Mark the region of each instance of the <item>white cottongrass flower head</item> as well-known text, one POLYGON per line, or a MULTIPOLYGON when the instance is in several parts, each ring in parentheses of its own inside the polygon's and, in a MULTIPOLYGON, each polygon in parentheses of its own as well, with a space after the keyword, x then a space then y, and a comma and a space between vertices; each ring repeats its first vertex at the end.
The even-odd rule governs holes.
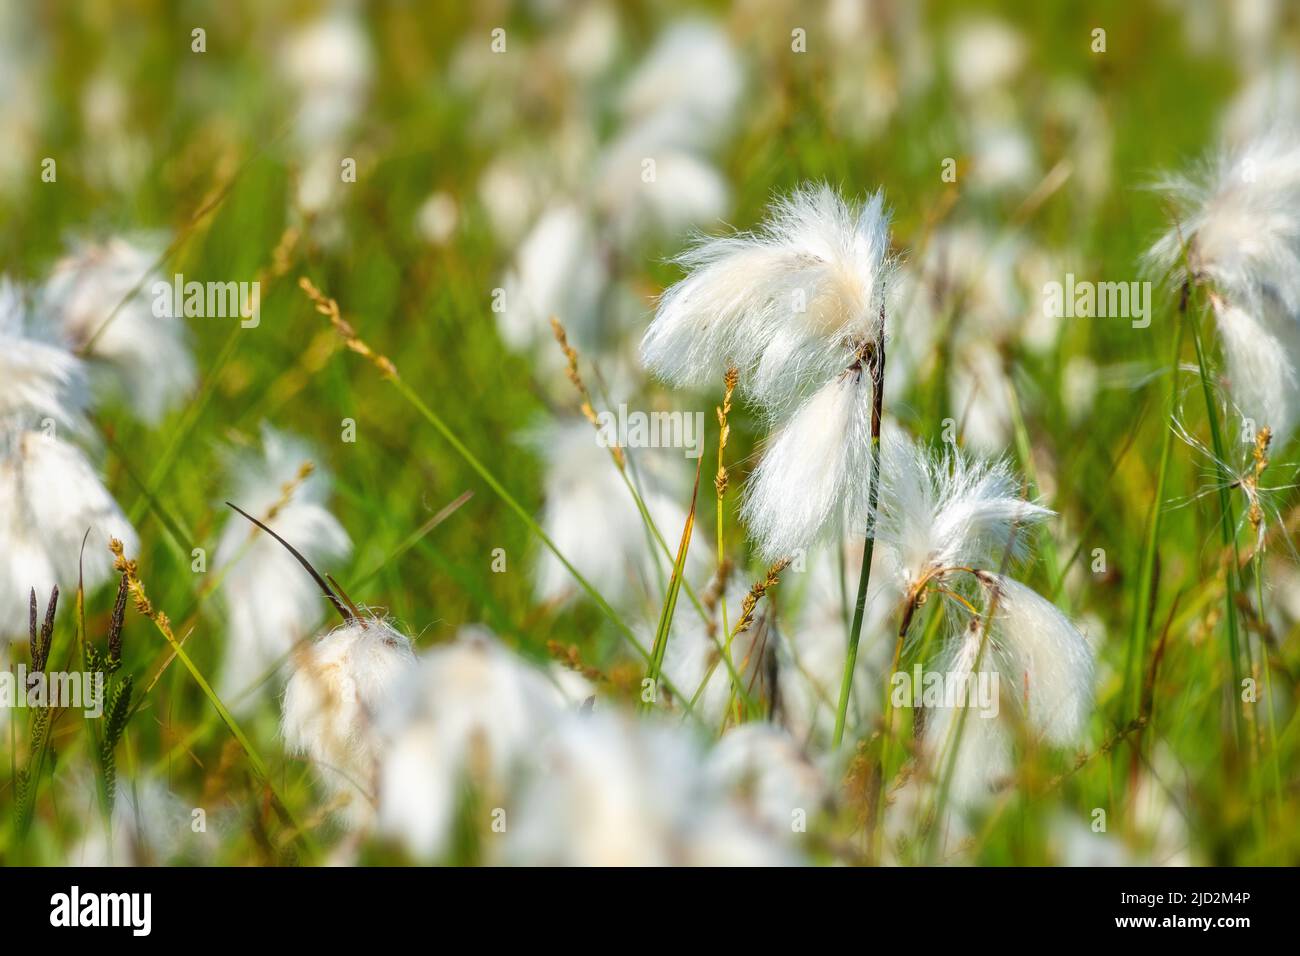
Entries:
POLYGON ((1177 222, 1149 250, 1148 261, 1185 284, 1208 284, 1235 403, 1260 427, 1268 427, 1279 445, 1287 442, 1300 415, 1300 177, 1300 134, 1284 127, 1212 157, 1196 175, 1169 177, 1157 186, 1173 200, 1177 222))
POLYGON ((379 779, 379 830, 398 841, 414 859, 432 862, 441 859, 449 846, 462 794, 468 785, 488 799, 498 799, 509 787, 513 768, 521 756, 532 751, 565 710, 564 696, 543 671, 524 661, 482 628, 465 628, 452 642, 424 651, 417 666, 394 691, 378 718, 385 745, 379 779))
POLYGON ((704 770, 704 754, 682 725, 635 719, 621 713, 599 712, 568 715, 533 754, 516 794, 516 808, 500 848, 501 861, 508 864, 574 866, 773 865, 797 862, 790 848, 749 821, 704 770))
POLYGON ((641 347, 643 361, 651 371, 677 386, 697 386, 718 382, 732 365, 740 371, 740 390, 774 416, 813 386, 821 385, 859 360, 862 349, 880 336, 889 285, 895 270, 890 253, 889 215, 880 191, 860 205, 848 202, 827 185, 803 188, 776 202, 767 221, 754 232, 705 239, 677 258, 689 274, 664 293, 641 347))
POLYGON ((160 252, 156 242, 115 237, 101 243, 76 243, 68 256, 56 263, 43 289, 40 308, 69 346, 89 361, 93 384, 110 393, 122 396, 137 417, 148 424, 156 424, 192 390, 196 380, 196 371, 183 318, 155 314, 153 295, 154 284, 164 281, 155 268, 160 252))
POLYGON ((88 591, 100 585, 112 575, 112 559, 107 546, 112 537, 121 540, 129 552, 138 552, 138 535, 82 450, 44 431, 5 432, 0 450, 0 500, 6 503, 0 511, 0 548, 6 556, 0 576, 0 631, 21 632, 31 588, 44 595, 56 584, 67 593, 75 588, 80 577, 88 591))
POLYGON ((976 683, 999 690, 999 700, 1012 701, 1031 735, 1055 746, 1070 747, 1080 740, 1091 708, 1094 668, 1092 648, 1076 627, 1048 600, 1002 571, 1027 557, 1031 529, 1053 513, 1023 498, 1008 465, 1004 461, 980 462, 953 450, 936 457, 906 436, 887 431, 877 532, 904 595, 898 636, 905 639, 915 611, 935 595, 942 601, 951 633, 936 666, 967 691, 928 714, 925 743, 937 774, 953 762, 952 791, 961 803, 975 802, 1007 775, 1012 747, 1008 722, 975 707, 988 708, 991 701, 970 698, 976 683), (952 731, 959 715, 964 726, 960 738, 952 731))
MULTIPOLYGON (((222 696, 235 701, 259 680, 282 663, 296 643, 311 636, 329 607, 309 577, 303 574, 294 557, 272 538, 234 514, 223 528, 212 562, 222 573, 220 595, 227 622, 226 650, 217 684, 222 696)), ((264 425, 260 452, 248 451, 234 455, 229 467, 232 500, 292 543, 312 564, 327 565, 345 560, 352 545, 346 532, 327 507, 330 483, 327 473, 313 465, 316 458, 311 448, 300 439, 264 425)))
POLYGON ((283 695, 281 732, 290 751, 309 758, 323 787, 355 825, 367 821, 373 816, 374 786, 382 745, 375 723, 376 712, 389 701, 401 680, 417 666, 409 639, 385 620, 363 612, 293 654, 292 672, 283 695))
POLYGON ((875 535, 892 559, 892 567, 901 590, 918 595, 927 584, 940 582, 954 572, 1000 567, 1006 555, 1013 563, 1027 556, 1031 527, 1053 515, 1049 509, 1025 500, 1006 460, 982 461, 951 448, 938 455, 900 431, 892 428, 884 432, 881 491, 875 535))

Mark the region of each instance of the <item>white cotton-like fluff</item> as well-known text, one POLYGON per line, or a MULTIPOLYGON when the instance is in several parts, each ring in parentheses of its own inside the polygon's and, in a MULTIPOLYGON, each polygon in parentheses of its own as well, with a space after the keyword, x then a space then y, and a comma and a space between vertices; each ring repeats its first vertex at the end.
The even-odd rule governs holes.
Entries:
POLYGON ((160 252, 154 243, 140 243, 118 237, 102 243, 82 243, 75 245, 70 255, 56 263, 43 291, 41 308, 74 351, 85 350, 94 383, 122 397, 142 421, 155 425, 192 390, 197 376, 183 317, 154 315, 154 285, 166 281, 154 268, 160 252))
POLYGON ((771 440, 758 466, 746 483, 741 514, 761 559, 769 563, 802 549, 807 550, 842 529, 844 521, 857 522, 866 515, 873 454, 870 431, 872 408, 872 385, 865 370, 850 370, 837 377, 808 399, 771 440))
POLYGON ((739 99, 744 87, 743 67, 728 35, 716 24, 699 18, 677 21, 665 30, 625 85, 620 96, 621 111, 625 117, 632 120, 655 116, 672 116, 691 132, 694 147, 708 147, 733 124, 739 99))
MULTIPOLYGON (((1012 772, 1010 735, 1002 717, 982 707, 982 702, 969 696, 964 700, 945 701, 941 706, 925 708, 923 748, 928 760, 932 783, 937 789, 948 776, 950 798, 961 808, 977 806, 1010 777, 1012 772)), ((983 636, 977 621, 966 627, 962 636, 939 660, 934 670, 952 678, 958 687, 964 680, 970 688, 981 686, 999 689, 1000 674, 994 662, 995 654, 991 635, 983 636)))
POLYGON ((612 142, 596 160, 592 199, 619 248, 632 248, 646 237, 660 235, 677 236, 692 228, 715 226, 729 208, 730 190, 725 178, 707 159, 682 144, 676 121, 653 119, 635 124, 612 142))
MULTIPOLYGON (((575 419, 547 426, 528 439, 545 458, 544 503, 540 523, 548 537, 597 592, 616 606, 635 604, 649 595, 660 596, 673 564, 649 531, 607 448, 599 445, 596 430, 585 420, 575 419)), ((631 473, 647 509, 674 557, 687 519, 691 488, 687 465, 674 461, 681 450, 628 449, 631 473), (676 464, 682 481, 674 481, 670 468, 676 464)), ((534 569, 534 591, 544 602, 560 602, 585 594, 572 574, 549 548, 541 548, 534 569)), ((687 580, 699 580, 708 564, 707 550, 695 543, 687 554, 687 580)))
POLYGON ((937 456, 896 429, 885 430, 877 536, 892 558, 893 568, 904 591, 912 587, 930 571, 958 567, 999 567, 1005 553, 1015 562, 1028 553, 1028 538, 1033 526, 1051 516, 1054 512, 1020 497, 1020 486, 1005 461, 979 461, 952 449, 937 456))
POLYGON ((40 432, 29 431, 7 435, 7 447, 0 449, 0 500, 6 503, 0 511, 0 548, 6 556, 0 576, 0 633, 25 636, 30 591, 34 586, 41 601, 56 583, 65 594, 74 592, 81 574, 88 592, 110 577, 113 559, 108 547, 110 537, 121 540, 128 555, 139 551, 137 534, 83 452, 75 446, 40 432))
POLYGON ((326 792, 344 805, 347 818, 360 826, 373 815, 373 786, 383 745, 374 721, 378 709, 385 705, 403 679, 417 667, 409 639, 384 620, 369 616, 340 625, 294 654, 282 704, 281 731, 290 752, 308 756, 326 792))
MULTIPOLYGON (((719 647, 725 647, 726 635, 722 628, 720 607, 714 611, 716 634, 711 635, 693 604, 682 599, 677 606, 664 658, 663 671, 677 692, 695 701, 691 711, 709 727, 720 727, 732 696, 732 677, 719 647)), ((760 606, 750 628, 733 637, 730 652, 732 664, 745 692, 755 701, 770 699, 774 690, 772 673, 782 640, 775 624, 760 606)), ((728 628, 735 629, 748 585, 734 576, 727 590, 728 628)), ((653 632, 642 637, 647 648, 653 644, 653 632)), ((681 701, 674 701, 677 712, 684 713, 681 701)))
POLYGON ((516 351, 528 353, 544 367, 556 370, 563 368, 564 358, 554 341, 549 319, 556 317, 565 327, 578 349, 589 349, 599 344, 599 307, 608 279, 594 229, 576 205, 554 205, 543 213, 522 242, 503 284, 504 307, 497 315, 497 327, 506 345, 516 351))
MULTIPOLYGON (((485 630, 474 628, 462 631, 454 642, 424 651, 417 668, 396 688, 378 721, 385 743, 379 781, 379 831, 399 841, 413 858, 431 862, 439 860, 447 850, 465 785, 471 785, 484 797, 498 802, 508 788, 513 767, 522 755, 533 752, 567 706, 561 694, 540 671, 516 656, 485 630)), ((511 813, 507 827, 512 830, 517 826, 511 813)))
POLYGON ((569 715, 533 755, 514 801, 509 825, 500 845, 500 862, 516 865, 569 866, 772 865, 796 862, 786 846, 749 823, 704 776, 699 748, 683 727, 602 712, 569 715))
POLYGON ((1079 742, 1092 706, 1094 665, 1093 652, 1086 639, 1055 605, 1025 585, 1004 576, 985 572, 980 577, 997 595, 990 638, 998 647, 998 664, 1013 682, 1010 696, 1021 702, 1030 726, 1052 744, 1069 747, 1079 742))
POLYGON ((1266 301, 1276 302, 1293 318, 1300 313, 1300 135, 1285 129, 1263 135, 1242 147, 1223 151, 1207 163, 1198 175, 1171 177, 1158 184, 1159 189, 1170 196, 1178 206, 1179 222, 1154 244, 1147 257, 1166 272, 1182 272, 1184 242, 1193 273, 1211 280, 1217 289, 1239 306, 1255 311, 1266 301))
POLYGON ((30 325, 23 288, 5 277, 0 277, 0 379, 5 385, 0 391, 0 429, 40 428, 45 418, 76 432, 84 427, 83 412, 88 400, 83 365, 73 354, 59 344, 40 341, 30 336, 30 325))
MULTIPOLYGON (((295 644, 311 636, 326 613, 333 613, 316 585, 285 547, 237 514, 231 513, 222 531, 212 563, 221 573, 220 593, 227 623, 225 651, 217 687, 228 703, 240 700, 262 677, 282 663, 295 644)), ((232 490, 224 497, 268 525, 322 571, 347 557, 352 544, 345 530, 326 508, 330 479, 319 467, 299 483, 298 474, 304 463, 318 461, 307 443, 264 425, 262 432, 262 454, 245 453, 234 456, 229 469, 232 490), (286 502, 285 486, 294 486, 286 502)))
POLYGON ((1300 356, 1300 320, 1279 313, 1277 308, 1265 303, 1256 311, 1251 311, 1222 300, 1214 302, 1214 311, 1227 368, 1229 386, 1236 406, 1259 427, 1270 427, 1275 447, 1283 447, 1294 428, 1300 404, 1300 372, 1296 369, 1300 356))
POLYGON ((995 455, 1006 449, 1012 437, 1013 419, 1009 391, 1013 386, 998 350, 983 342, 969 342, 953 359, 949 374, 949 400, 963 443, 978 454, 995 455))
POLYGON ((1032 139, 1023 127, 1014 121, 997 119, 978 119, 973 122, 970 137, 971 164, 970 179, 973 186, 992 191, 1027 189, 1035 182, 1038 175, 1038 165, 1032 139))
POLYGON ((1217 294, 1213 299, 1235 400, 1259 427, 1269 426, 1282 444, 1294 426, 1298 400, 1296 363, 1300 361, 1300 134, 1285 128, 1263 135, 1236 149, 1224 150, 1195 177, 1171 177, 1158 186, 1176 202, 1180 221, 1151 248, 1147 258, 1163 271, 1181 276, 1189 267, 1194 278, 1211 281, 1217 294), (1183 243, 1186 247, 1187 267, 1183 263, 1183 243))
POLYGON ((774 836, 788 837, 806 830, 796 828, 801 824, 810 824, 829 799, 830 791, 824 776, 786 732, 770 724, 753 722, 730 729, 708 755, 705 773, 717 788, 727 793, 757 823, 774 836))
POLYGON ((775 204, 767 221, 755 232, 708 239, 677 258, 690 274, 666 291, 641 346, 642 359, 650 371, 679 386, 717 385, 730 364, 740 369, 740 389, 773 415, 802 396, 810 382, 823 382, 853 364, 861 347, 876 339, 894 265, 890 256, 889 217, 880 191, 860 206, 847 202, 826 185, 799 190, 775 204))
POLYGON ((335 145, 362 112, 372 73, 372 60, 368 38, 357 17, 342 8, 298 27, 286 37, 281 52, 280 63, 298 98, 298 110, 295 120, 295 134, 304 152, 335 145))

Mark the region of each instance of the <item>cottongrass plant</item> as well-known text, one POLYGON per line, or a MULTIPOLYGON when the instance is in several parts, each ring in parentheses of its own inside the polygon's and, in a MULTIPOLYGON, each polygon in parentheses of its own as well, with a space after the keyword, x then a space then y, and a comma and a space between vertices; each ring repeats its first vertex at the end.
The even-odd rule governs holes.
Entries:
MULTIPOLYGON (((938 612, 949 629, 938 658, 940 670, 970 688, 972 680, 1005 687, 1034 738, 1067 748, 1080 742, 1092 704, 1093 650, 1080 632, 1051 602, 1004 572, 1028 556, 1029 532, 1053 513, 1023 498, 1005 462, 975 462, 956 450, 938 456, 892 429, 886 437, 878 534, 903 594, 894 658, 896 667, 917 611, 933 597, 944 602, 938 612)), ((1009 766, 1006 723, 968 714, 972 702, 964 698, 927 721, 926 741, 933 757, 957 753, 953 792, 968 800, 993 788, 1009 766)))
POLYGON ((1177 220, 1149 251, 1149 261, 1184 283, 1209 286, 1209 299, 1220 334, 1231 392, 1238 407, 1260 427, 1268 427, 1279 447, 1288 441, 1300 410, 1300 318, 1300 136, 1284 128, 1213 156, 1195 174, 1168 177, 1157 185, 1172 201, 1177 220))
MULTIPOLYGON (((1285 122, 1235 148, 1223 148, 1194 174, 1168 177, 1157 185, 1170 199, 1175 222, 1147 253, 1149 262, 1181 284, 1180 309, 1184 313, 1193 290, 1203 290, 1215 318, 1233 402, 1244 415, 1243 430, 1257 446, 1261 473, 1270 445, 1275 452, 1287 446, 1300 412, 1300 134, 1285 122)), ((1236 594, 1242 590, 1237 526, 1231 492, 1236 487, 1257 494, 1248 500, 1248 519, 1256 530, 1255 599, 1263 616, 1262 507, 1258 499, 1259 477, 1253 467, 1242 476, 1226 468, 1229 456, 1198 324, 1189 320, 1197 356, 1218 477, 1222 542, 1230 557, 1225 570, 1225 644, 1233 718, 1239 741, 1244 745, 1247 714, 1238 698, 1244 652, 1246 668, 1255 669, 1251 636, 1239 634, 1236 594)), ((1264 678, 1269 683, 1272 669, 1264 658, 1264 678)), ((1280 782, 1275 766, 1274 783, 1280 801, 1280 782)))
POLYGON ((758 231, 705 240, 678 258, 689 274, 665 293, 642 344, 642 359, 655 374, 680 387, 719 381, 732 367, 739 371, 738 390, 780 427, 747 485, 742 513, 761 558, 770 563, 817 544, 848 521, 866 520, 864 556, 836 731, 840 739, 869 583, 885 361, 885 309, 896 264, 890 249, 889 217, 880 191, 858 206, 824 185, 801 189, 775 204, 768 220, 758 231))

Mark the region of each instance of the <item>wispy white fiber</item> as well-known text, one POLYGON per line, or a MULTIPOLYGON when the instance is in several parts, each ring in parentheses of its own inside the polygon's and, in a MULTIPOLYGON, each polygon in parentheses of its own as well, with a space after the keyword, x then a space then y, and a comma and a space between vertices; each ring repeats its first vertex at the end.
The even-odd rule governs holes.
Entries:
POLYGON ((355 824, 370 820, 374 804, 374 783, 382 742, 375 724, 377 710, 388 701, 403 678, 416 667, 409 639, 386 621, 369 615, 337 627, 295 653, 283 700, 281 730, 289 751, 308 756, 325 790, 355 824))
POLYGON ((849 370, 827 384, 807 400, 771 440, 759 464, 746 483, 741 514, 761 559, 769 563, 801 549, 807 550, 842 529, 846 516, 850 522, 865 514, 873 450, 871 442, 872 384, 865 370, 849 370))
POLYGON ((675 385, 716 384, 733 363, 740 371, 740 389, 774 414, 800 397, 810 383, 821 383, 851 365, 860 347, 876 338, 894 264, 889 254, 889 216, 879 191, 860 206, 847 201, 826 185, 799 190, 775 204, 770 217, 757 231, 704 240, 678 258, 689 274, 665 293, 642 343, 642 359, 653 372, 675 385))

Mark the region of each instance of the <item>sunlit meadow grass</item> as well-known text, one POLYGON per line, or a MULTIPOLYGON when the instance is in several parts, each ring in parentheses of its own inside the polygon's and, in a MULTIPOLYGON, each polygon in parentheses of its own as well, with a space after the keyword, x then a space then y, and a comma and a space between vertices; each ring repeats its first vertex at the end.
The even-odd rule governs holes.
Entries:
MULTIPOLYGON (((191 808, 207 809, 207 863, 325 863, 347 843, 304 761, 285 752, 276 682, 248 708, 213 693, 225 628, 210 561, 227 514, 226 450, 253 444, 264 421, 310 439, 333 478, 331 508, 355 543, 348 563, 327 568, 359 605, 383 610, 425 649, 478 621, 540 665, 565 655, 600 674, 602 691, 634 708, 646 665, 630 636, 657 660, 667 581, 637 609, 604 610, 592 599, 552 608, 535 601, 531 568, 541 553, 542 461, 519 436, 537 423, 578 413, 580 395, 554 396, 536 384, 537 356, 504 348, 490 306, 513 251, 493 237, 477 190, 494 148, 469 132, 486 103, 445 79, 461 40, 503 24, 521 45, 546 33, 545 19, 507 4, 374 4, 363 19, 376 53, 369 105, 350 138, 359 173, 339 210, 340 243, 289 230, 298 163, 286 145, 290 116, 275 75, 278 17, 253 4, 57 4, 40 12, 41 126, 28 163, 0 193, 0 262, 11 277, 39 283, 70 237, 158 231, 170 242, 159 271, 220 280, 262 278, 260 326, 215 318, 188 319, 201 379, 192 397, 153 428, 107 405, 94 414, 108 485, 141 534, 137 574, 167 628, 127 607, 121 667, 134 678, 135 711, 116 749, 117 787, 155 773, 191 808), (103 159, 81 121, 84 84, 100 69, 116 75, 129 99, 120 131, 144 144, 129 175, 110 186, 95 168, 103 159), (451 242, 432 246, 417 233, 415 213, 433 190, 456 197, 460 218, 451 242), (395 365, 396 378, 351 348, 300 287, 302 276, 337 304, 358 338, 395 365), (41 183, 39 157, 57 158, 58 182, 41 183), (191 52, 191 29, 206 27, 206 53, 191 52), (195 547, 206 549, 207 573, 192 571, 195 547)), ((1197 366, 1200 349, 1211 382, 1220 363, 1205 297, 1156 283, 1150 327, 1134 329, 1126 318, 1065 320, 1057 347, 1039 353, 1008 345, 1015 421, 1008 450, 1027 486, 1055 509, 1021 578, 1085 626, 1097 645, 1096 705, 1079 755, 1030 748, 1011 785, 977 817, 960 861, 994 865, 1064 863, 1052 836, 1063 817, 1092 829, 1100 809, 1111 836, 1147 830, 1140 801, 1151 800, 1186 833, 1178 855, 1209 864, 1293 863, 1300 859, 1296 629, 1258 621, 1254 564, 1229 577, 1217 494, 1204 494, 1206 461, 1170 435, 1172 397, 1188 430, 1213 447, 1197 366), (1243 704, 1225 655, 1225 583, 1233 580, 1241 636, 1253 632, 1258 703, 1243 704), (1087 415, 1072 414, 1066 376, 1078 356, 1095 362, 1102 383, 1087 415), (1278 723, 1271 729, 1259 630, 1263 629, 1278 723), (1152 508, 1164 510, 1150 550, 1152 508)), ((861 141, 832 132, 824 32, 809 27, 809 55, 790 54, 794 8, 766 17, 707 3, 749 56, 749 94, 719 165, 733 192, 729 224, 751 227, 775 195, 823 179, 857 196, 882 187, 895 211, 893 244, 906 258, 945 222, 968 220, 1069 253, 1076 274, 1137 280, 1143 253, 1169 222, 1160 197, 1145 188, 1161 169, 1181 168, 1214 144, 1217 119, 1237 85, 1229 52, 1190 53, 1177 13, 1119 1, 1094 4, 992 4, 1026 36, 1029 62, 1015 95, 1033 104, 1039 75, 1078 77, 1103 103, 1113 143, 1109 187, 1094 204, 1078 199, 1079 160, 1049 124, 1028 130, 1040 153, 1039 188, 990 195, 966 188, 961 109, 940 81, 861 141), (1089 30, 1107 28, 1107 52, 1090 52, 1089 30), (957 158, 958 182, 943 181, 941 160, 957 158)), ((95 738, 72 710, 55 714, 27 824, 15 775, 30 753, 28 712, 10 712, 0 779, 0 859, 7 863, 70 863, 85 834, 97 827, 95 738)), ((871 771, 883 751, 879 733, 849 740, 835 809, 817 824, 810 861, 880 859, 869 818, 910 755, 911 717, 893 713, 883 784, 871 771)), ((729 414, 722 548, 745 586, 764 578, 738 519, 740 487, 757 462, 766 426, 739 400, 729 414)), ((692 396, 649 385, 636 400, 709 411, 694 544, 714 563, 719 382, 692 396)), ((937 443, 952 412, 942 342, 939 359, 885 411, 923 440, 937 443)), ((621 266, 650 318, 657 294, 681 276, 676 238, 647 238, 621 266)), ((557 112, 544 76, 513 90, 529 107, 504 142, 542 141, 557 112)), ((625 10, 625 72, 662 23, 686 6, 632 3, 625 10)), ((114 588, 85 594, 85 639, 102 643, 110 628, 114 588)), ((60 661, 80 654, 74 594, 65 592, 51 655, 60 661)), ((480 862, 490 833, 464 821, 448 862, 480 862)), ((937 36, 967 5, 935 1, 922 26, 937 36)), ((356 850, 360 862, 406 862, 398 847, 375 839, 356 850)), ((797 573, 788 570, 773 591, 778 617, 801 593, 797 573)), ((905 862, 936 862, 923 839, 896 855, 905 862)), ((600 410, 600 370, 578 358, 600 410)), ((698 595, 682 592, 673 616, 692 615, 698 595)), ((682 527, 658 528, 675 556, 682 527)), ((918 641, 904 650, 900 670, 920 660, 918 641)), ((1260 591, 1266 610, 1278 596, 1267 579, 1260 591)), ((934 611, 922 609, 914 632, 931 627, 934 611)), ((892 627, 862 640, 894 644, 892 627)), ((1295 560, 1280 539, 1269 555, 1295 560)))

